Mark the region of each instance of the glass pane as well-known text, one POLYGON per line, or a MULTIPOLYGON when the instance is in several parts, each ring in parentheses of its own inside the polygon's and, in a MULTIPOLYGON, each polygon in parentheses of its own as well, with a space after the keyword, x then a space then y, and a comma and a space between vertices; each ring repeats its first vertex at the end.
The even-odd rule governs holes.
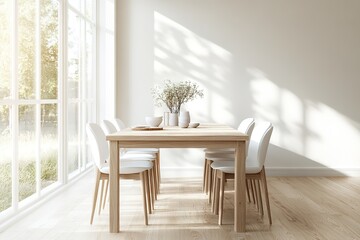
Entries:
POLYGON ((19 56, 18 60, 19 88, 19 98, 26 99, 35 98, 35 33, 35 7, 36 5, 35 0, 24 0, 18 2, 18 13, 19 19, 18 26, 19 56))
MULTIPOLYGON (((85 117, 86 115, 86 119, 84 119, 84 126, 85 126, 87 122, 95 122, 96 120, 96 106, 94 102, 93 101, 89 101, 89 102, 84 103, 84 110, 86 111, 84 115, 85 117)), ((88 143, 87 144, 86 159, 85 158, 86 164, 92 161, 92 155, 90 147, 88 143)), ((84 130, 85 132, 85 129, 84 130)), ((85 140, 86 142, 86 139, 85 140)))
POLYGON ((94 20, 95 16, 94 17, 95 4, 96 4, 95 0, 83 0, 83 1, 85 5, 85 14, 89 19, 94 20))
POLYGON ((10 26, 11 0, 0 0, 0 44, 1 48, 0 55, 0 99, 8 98, 10 95, 10 90, 11 68, 11 52, 10 37, 11 35, 10 26))
POLYGON ((36 150, 35 125, 35 105, 19 105, 19 145, 18 143, 19 150, 18 155, 19 153, 19 199, 20 201, 28 197, 36 192, 36 156, 35 148, 36 150))
POLYGON ((44 188, 49 185, 57 181, 58 177, 58 123, 57 104, 47 104, 41 106, 41 134, 42 132, 41 141, 41 175, 41 188, 44 188))
POLYGON ((81 11, 81 0, 68 0, 69 5, 73 7, 79 11, 81 11))
POLYGON ((86 69, 84 82, 85 94, 86 98, 87 98, 94 95, 93 91, 97 88, 93 87, 96 86, 95 83, 94 79, 95 72, 94 61, 95 53, 94 49, 95 45, 95 33, 94 29, 91 24, 87 23, 86 24, 86 60, 85 58, 86 65, 86 69))
POLYGON ((41 0, 40 15, 41 41, 41 99, 57 99, 58 72, 58 5, 58 1, 41 0))
POLYGON ((0 105, 0 164, 0 212, 10 207, 12 200, 12 179, 11 175, 12 149, 10 128, 9 121, 9 107, 4 105, 0 105))
POLYGON ((68 29, 68 98, 77 98, 78 96, 79 85, 80 69, 80 44, 81 40, 80 35, 80 18, 73 12, 69 10, 68 15, 69 26, 68 29))
POLYGON ((78 103, 69 103, 68 106, 68 133, 67 131, 68 137, 67 141, 68 145, 68 149, 67 147, 68 153, 67 152, 68 161, 68 172, 70 173, 78 169, 79 169, 79 162, 78 164, 79 156, 79 136, 78 115, 78 103))

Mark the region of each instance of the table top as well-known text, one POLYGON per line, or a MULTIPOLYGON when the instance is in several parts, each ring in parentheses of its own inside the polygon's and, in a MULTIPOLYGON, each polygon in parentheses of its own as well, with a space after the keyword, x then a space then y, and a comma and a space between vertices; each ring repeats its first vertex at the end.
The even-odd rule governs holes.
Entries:
POLYGON ((196 128, 165 127, 161 130, 143 131, 134 131, 129 128, 122 130, 122 131, 107 135, 106 139, 110 141, 170 141, 174 140, 179 141, 244 141, 248 140, 248 136, 246 134, 242 133, 235 129, 225 125, 215 124, 210 124, 201 124, 196 128))

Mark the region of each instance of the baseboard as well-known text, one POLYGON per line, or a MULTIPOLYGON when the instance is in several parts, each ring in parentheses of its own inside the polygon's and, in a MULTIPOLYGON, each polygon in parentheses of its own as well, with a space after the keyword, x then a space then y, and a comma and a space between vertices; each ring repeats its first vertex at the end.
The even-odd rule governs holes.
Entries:
MULTIPOLYGON (((317 167, 266 167, 266 172, 267 176, 290 176, 288 177, 295 176, 330 176, 328 177, 337 176, 343 176, 360 177, 360 168, 339 168, 317 167)), ((163 178, 176 178, 199 177, 203 176, 203 167, 163 167, 161 173, 163 178)))
POLYGON ((330 177, 335 176, 343 176, 356 177, 360 177, 360 168, 340 168, 318 167, 296 167, 290 168, 292 167, 266 167, 266 174, 269 176, 326 176, 330 177))

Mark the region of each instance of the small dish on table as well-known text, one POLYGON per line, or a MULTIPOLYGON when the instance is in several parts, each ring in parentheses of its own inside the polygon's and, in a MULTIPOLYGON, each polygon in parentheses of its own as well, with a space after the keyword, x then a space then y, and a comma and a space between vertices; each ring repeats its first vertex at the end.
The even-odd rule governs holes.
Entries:
POLYGON ((195 123, 190 123, 189 126, 191 128, 197 128, 200 124, 201 123, 193 122, 195 123))
POLYGON ((163 127, 153 127, 145 125, 140 125, 142 126, 135 126, 131 128, 131 130, 136 131, 144 131, 159 130, 163 130, 163 127))

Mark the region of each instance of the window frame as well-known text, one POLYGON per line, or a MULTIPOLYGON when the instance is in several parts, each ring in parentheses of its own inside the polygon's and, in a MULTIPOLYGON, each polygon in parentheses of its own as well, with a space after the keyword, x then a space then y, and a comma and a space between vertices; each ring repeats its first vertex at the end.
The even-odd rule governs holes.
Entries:
MULTIPOLYGON (((93 21, 84 15, 84 27, 88 21, 94 30, 92 38, 92 67, 93 71, 91 75, 94 85, 92 92, 95 95, 90 98, 80 98, 76 100, 68 99, 67 93, 68 63, 67 43, 68 39, 68 11, 72 10, 80 14, 82 14, 70 5, 68 0, 56 0, 58 4, 58 60, 57 99, 41 99, 41 40, 40 17, 40 0, 35 0, 35 66, 35 99, 19 99, 19 76, 18 72, 19 56, 19 29, 18 24, 19 20, 18 7, 19 0, 11 0, 11 10, 9 25, 10 42, 11 48, 11 67, 10 93, 8 98, 0 99, 0 105, 6 105, 9 109, 9 125, 11 133, 12 158, 11 165, 12 192, 11 195, 12 198, 10 207, 0 212, 0 222, 4 223, 8 220, 25 213, 42 200, 57 191, 68 183, 74 181, 90 170, 92 164, 92 160, 87 162, 84 156, 88 155, 84 122, 88 120, 83 110, 90 104, 94 105, 94 121, 98 120, 98 65, 97 59, 98 51, 98 8, 99 0, 91 0, 94 4, 93 11, 93 21), (19 202, 19 105, 35 105, 35 136, 36 146, 35 150, 36 182, 36 192, 30 196, 19 202), (45 104, 57 104, 57 140, 58 144, 57 163, 57 181, 42 189, 41 182, 41 106, 45 104), (68 173, 67 143, 67 116, 68 104, 72 102, 79 104, 79 111, 78 126, 78 134, 80 138, 79 161, 79 170, 72 173, 68 173)), ((80 84, 79 91, 84 93, 86 84, 80 84)), ((0 225, 0 229, 5 225, 0 225)), ((82 71, 86 71, 85 67, 82 71)))

